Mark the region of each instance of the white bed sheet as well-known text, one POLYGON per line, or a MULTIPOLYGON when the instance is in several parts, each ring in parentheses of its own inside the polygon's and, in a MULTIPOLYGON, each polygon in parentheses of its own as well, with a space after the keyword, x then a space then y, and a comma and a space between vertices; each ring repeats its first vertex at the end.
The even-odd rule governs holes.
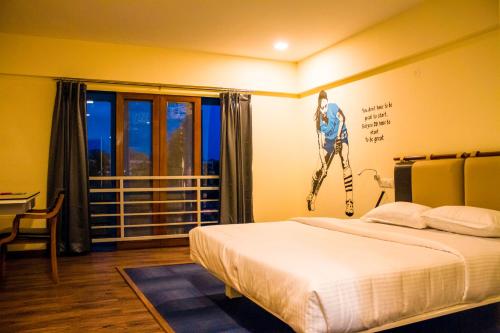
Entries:
POLYGON ((458 235, 434 230, 422 230, 351 220, 341 220, 329 218, 298 218, 292 221, 216 226, 196 228, 190 232, 191 258, 206 268, 219 278, 286 322, 297 332, 354 332, 380 326, 400 319, 465 302, 479 301, 488 297, 500 295, 500 239, 490 239, 458 235))

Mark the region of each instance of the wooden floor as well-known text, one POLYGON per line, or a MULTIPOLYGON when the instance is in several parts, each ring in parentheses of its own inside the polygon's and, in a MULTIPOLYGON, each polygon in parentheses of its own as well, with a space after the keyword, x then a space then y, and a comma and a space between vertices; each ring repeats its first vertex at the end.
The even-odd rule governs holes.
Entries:
POLYGON ((188 247, 176 248, 169 248, 107 252, 96 252, 89 255, 77 257, 59 257, 59 268, 60 282, 58 286, 52 283, 47 258, 8 258, 6 275, 0 285, 0 332, 90 332, 95 331, 120 332, 163 332, 154 319, 116 270, 115 266, 132 266, 184 262, 189 261, 189 251, 188 247))
MULTIPOLYGON (((151 265, 185 262, 189 261, 189 249, 185 247, 172 247, 168 248, 93 253, 87 256, 59 258, 60 285, 51 283, 48 259, 43 257, 29 258, 8 258, 7 263, 7 273, 0 285, 0 332, 156 332, 162 332, 160 327, 115 269, 116 266, 128 266, 151 265)), ((388 331, 392 333, 469 333, 500 333, 500 305, 489 306, 388 331)))

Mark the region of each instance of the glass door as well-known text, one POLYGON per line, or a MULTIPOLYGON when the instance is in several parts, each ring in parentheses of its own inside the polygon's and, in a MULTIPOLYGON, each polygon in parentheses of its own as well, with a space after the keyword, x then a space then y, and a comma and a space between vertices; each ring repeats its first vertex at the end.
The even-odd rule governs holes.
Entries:
MULTIPOLYGON (((157 153, 158 147, 158 131, 154 129, 157 122, 159 105, 158 96, 143 94, 128 94, 118 93, 117 98, 117 154, 117 175, 126 176, 155 176, 158 172, 159 157, 157 153)), ((156 222, 156 215, 140 215, 145 212, 153 212, 157 209, 152 201, 156 200, 159 196, 157 192, 147 191, 124 192, 124 211, 125 215, 124 222, 127 227, 124 231, 126 237, 148 236, 154 234, 154 227, 147 226, 156 222)), ((145 179, 124 181, 124 188, 152 188, 158 185, 156 181, 145 179)))
MULTIPOLYGON (((171 176, 189 176, 201 174, 201 98, 176 96, 162 96, 160 115, 161 132, 160 137, 160 174, 171 176)), ((198 186, 195 179, 174 179, 162 182, 161 186, 167 186, 177 190, 161 193, 161 200, 166 202, 162 204, 162 210, 172 213, 163 217, 164 223, 173 223, 161 231, 176 234, 187 233, 193 225, 188 223, 197 221, 196 191, 186 189, 198 186)))
MULTIPOLYGON (((116 140, 116 167, 118 176, 189 176, 201 174, 201 98, 160 95, 117 93, 116 140)), ((197 222, 196 179, 177 179, 161 180, 141 179, 124 181, 124 187, 129 188, 124 194, 124 209, 125 237, 138 237, 165 234, 184 234, 194 225, 189 222, 197 222), (155 191, 159 188, 169 188, 168 191, 155 191)))

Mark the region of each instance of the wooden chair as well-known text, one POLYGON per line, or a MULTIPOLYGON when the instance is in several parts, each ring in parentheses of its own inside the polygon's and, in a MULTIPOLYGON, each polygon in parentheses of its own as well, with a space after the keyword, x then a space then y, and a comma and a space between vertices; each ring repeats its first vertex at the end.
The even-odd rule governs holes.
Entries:
POLYGON ((64 198, 64 194, 60 192, 57 197, 55 202, 50 209, 32 209, 23 214, 17 214, 13 221, 12 228, 6 232, 0 230, 0 277, 3 277, 5 270, 5 264, 7 248, 7 244, 22 244, 43 243, 47 244, 47 248, 50 249, 52 278, 56 284, 59 282, 57 261, 57 228, 58 216, 61 210, 64 198), (20 223, 21 219, 46 219, 47 223, 47 228, 20 228, 20 223))

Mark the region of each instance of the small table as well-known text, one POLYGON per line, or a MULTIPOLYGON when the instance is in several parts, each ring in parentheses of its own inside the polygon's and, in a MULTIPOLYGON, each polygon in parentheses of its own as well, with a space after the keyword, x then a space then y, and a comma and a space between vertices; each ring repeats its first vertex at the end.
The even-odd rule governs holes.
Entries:
POLYGON ((15 215, 24 213, 31 209, 35 206, 35 200, 40 192, 24 192, 22 193, 0 193, 0 215, 15 215))

